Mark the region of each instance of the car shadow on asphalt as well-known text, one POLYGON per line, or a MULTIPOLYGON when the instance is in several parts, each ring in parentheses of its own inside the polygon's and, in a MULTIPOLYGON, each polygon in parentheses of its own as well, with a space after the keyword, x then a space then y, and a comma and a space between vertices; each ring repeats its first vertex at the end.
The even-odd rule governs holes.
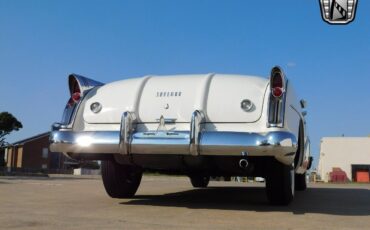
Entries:
POLYGON ((263 187, 250 187, 246 188, 240 187, 211 187, 203 189, 196 189, 161 195, 137 195, 132 199, 119 203, 125 205, 141 205, 160 206, 183 207, 194 209, 208 209, 231 210, 240 210, 262 212, 270 212, 277 211, 290 212, 297 215, 309 213, 316 213, 336 215, 357 216, 370 216, 370 190, 366 189, 342 188, 309 188, 303 192, 296 192, 294 201, 288 206, 273 206, 269 205, 265 195, 265 191, 263 187))

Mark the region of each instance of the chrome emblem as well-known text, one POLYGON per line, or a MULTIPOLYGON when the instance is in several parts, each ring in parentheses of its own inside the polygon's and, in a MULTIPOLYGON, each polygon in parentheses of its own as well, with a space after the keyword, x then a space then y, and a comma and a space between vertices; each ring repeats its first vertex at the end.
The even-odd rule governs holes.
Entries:
POLYGON ((166 131, 167 130, 165 126, 165 120, 162 114, 159 120, 159 125, 157 129, 157 131, 166 131))
POLYGON ((347 24, 353 21, 355 17, 356 9, 358 1, 359 0, 320 0, 320 6, 323 20, 330 24, 347 24))
POLYGON ((175 123, 177 119, 175 118, 164 118, 164 117, 162 114, 159 119, 155 119, 159 122, 159 125, 157 129, 157 133, 159 131, 167 131, 167 129, 165 125, 169 123, 175 123))

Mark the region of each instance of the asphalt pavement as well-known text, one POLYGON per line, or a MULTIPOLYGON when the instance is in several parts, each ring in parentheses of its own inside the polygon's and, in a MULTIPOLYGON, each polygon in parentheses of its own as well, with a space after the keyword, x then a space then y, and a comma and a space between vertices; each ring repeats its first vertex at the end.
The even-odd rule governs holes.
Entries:
POLYGON ((211 182, 209 188, 203 189, 193 189, 187 177, 161 176, 145 176, 135 197, 131 199, 113 199, 107 196, 99 177, 53 176, 49 178, 0 177, 0 229, 160 229, 311 229, 370 229, 370 184, 310 184, 306 192, 297 192, 295 199, 291 205, 283 207, 269 205, 266 198, 263 183, 211 182))

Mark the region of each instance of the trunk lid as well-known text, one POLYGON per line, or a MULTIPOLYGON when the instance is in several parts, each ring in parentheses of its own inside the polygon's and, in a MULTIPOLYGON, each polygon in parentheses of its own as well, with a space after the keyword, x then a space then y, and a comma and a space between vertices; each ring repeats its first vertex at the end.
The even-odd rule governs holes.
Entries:
POLYGON ((207 122, 255 122, 261 117, 265 92, 268 84, 268 80, 263 78, 246 76, 232 75, 218 75, 210 74, 208 75, 184 75, 172 76, 150 77, 124 80, 105 85, 88 94, 86 100, 83 116, 85 121, 89 123, 120 123, 123 112, 128 111, 135 112, 139 122, 146 123, 158 123, 162 115, 168 121, 179 123, 186 123, 190 122, 192 113, 196 110, 202 110, 206 115, 207 122), (247 112, 241 108, 242 101, 247 99, 251 101, 254 106, 252 110, 247 112), (95 102, 99 102, 102 106, 102 110, 98 113, 91 112, 90 105, 95 102))

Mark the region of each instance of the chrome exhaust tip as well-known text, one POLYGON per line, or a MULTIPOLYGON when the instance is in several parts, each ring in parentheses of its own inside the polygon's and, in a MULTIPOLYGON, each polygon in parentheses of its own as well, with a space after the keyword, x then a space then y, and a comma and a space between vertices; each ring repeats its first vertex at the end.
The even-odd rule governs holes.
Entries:
POLYGON ((239 167, 243 169, 246 169, 247 168, 249 164, 247 160, 245 159, 240 159, 239 163, 239 167))

